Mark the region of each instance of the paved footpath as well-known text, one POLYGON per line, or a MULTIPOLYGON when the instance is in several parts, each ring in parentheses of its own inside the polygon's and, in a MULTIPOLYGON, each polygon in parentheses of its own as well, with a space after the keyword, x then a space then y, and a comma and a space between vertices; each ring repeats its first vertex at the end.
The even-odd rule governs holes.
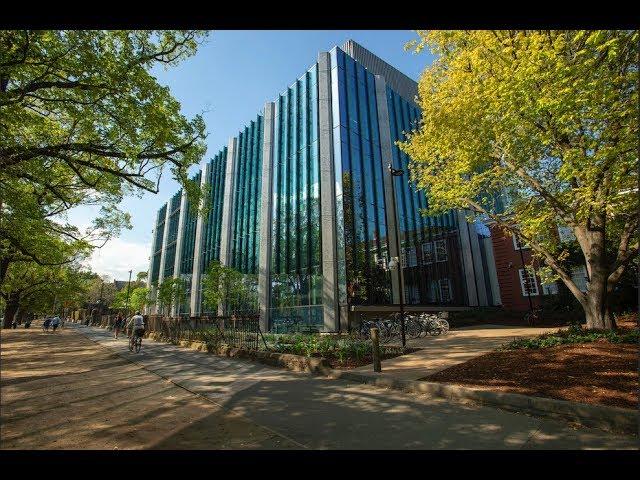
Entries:
POLYGON ((413 353, 396 357, 383 361, 382 373, 373 373, 371 366, 365 366, 354 369, 358 373, 373 377, 391 377, 403 380, 418 380, 432 374, 489 352, 501 345, 507 343, 515 338, 526 337, 532 337, 551 332, 556 332, 559 328, 533 328, 496 325, 477 325, 479 326, 464 327, 449 331, 446 335, 436 336, 429 336, 416 339, 407 339, 407 346, 421 348, 413 353))
MULTIPOLYGON (((82 374, 63 373, 64 382, 71 383, 74 375, 84 375, 84 381, 99 384, 103 392, 74 404, 76 417, 107 401, 109 407, 93 414, 93 421, 81 419, 66 423, 66 433, 80 438, 97 448, 136 448, 125 442, 131 422, 119 421, 116 435, 111 435, 112 426, 100 417, 115 409, 119 399, 128 409, 144 399, 145 407, 129 420, 146 422, 147 428, 163 429, 169 423, 171 428, 138 444, 137 448, 185 448, 392 449, 473 449, 638 448, 638 438, 610 434, 592 429, 574 429, 561 421, 541 419, 488 407, 452 403, 448 401, 272 368, 245 360, 215 356, 145 339, 140 354, 129 353, 125 339, 114 340, 110 333, 102 329, 71 325, 54 341, 74 343, 74 347, 53 359, 63 367, 71 355, 90 363, 100 350, 109 358, 100 360, 100 366, 82 374), (129 368, 132 385, 109 382, 109 376, 114 368, 129 368), (138 388, 147 390, 140 400, 131 393, 138 388), (181 417, 178 412, 188 407, 192 409, 181 417), (153 388, 165 389, 160 398, 153 388)), ((35 383, 26 376, 5 381, 3 361, 2 395, 2 420, 10 425, 8 439, 3 431, 3 448, 22 448, 24 438, 33 438, 33 433, 19 427, 25 411, 37 416, 52 411, 52 400, 45 401, 34 394, 35 383)), ((34 349, 28 354, 35 359, 41 359, 45 352, 34 349)), ((52 448, 49 437, 33 448, 52 448)), ((64 392, 54 399, 64 405, 64 392)), ((3 344, 12 338, 3 335, 3 344)), ((48 335, 42 332, 31 332, 37 335, 48 335)))

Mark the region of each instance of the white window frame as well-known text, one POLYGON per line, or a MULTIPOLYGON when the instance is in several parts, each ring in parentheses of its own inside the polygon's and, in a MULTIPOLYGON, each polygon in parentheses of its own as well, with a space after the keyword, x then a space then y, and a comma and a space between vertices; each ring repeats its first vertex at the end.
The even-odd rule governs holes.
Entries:
POLYGON ((520 243, 517 239, 517 238, 516 234, 512 234, 512 239, 514 250, 518 251, 519 250, 523 250, 531 248, 528 245, 524 244, 525 245, 521 244, 520 243))
POLYGON ((407 262, 406 262, 408 267, 414 267, 418 265, 416 248, 412 247, 409 247, 405 250, 407 250, 407 262))
POLYGON ((531 270, 527 269, 519 269, 518 271, 521 289, 522 294, 524 297, 533 296, 538 296, 539 292, 537 282, 535 277, 535 273, 531 270), (530 292, 528 293, 525 288, 525 279, 524 274, 525 270, 528 273, 528 277, 534 281, 529 283, 532 288, 530 292))
POLYGON ((452 291, 451 282, 449 278, 442 278, 438 280, 438 285, 440 296, 442 303, 446 303, 451 302, 453 298, 452 291), (445 299, 443 292, 443 282, 445 282, 448 290, 448 298, 445 299))
POLYGON ((436 240, 435 242, 434 240, 434 245, 435 261, 438 262, 447 262, 448 260, 448 253, 447 249, 446 240, 436 240), (444 258, 442 258, 439 254, 439 246, 442 246, 442 249, 444 253, 444 258))
POLYGON ((435 260, 435 255, 433 242, 424 242, 422 245, 422 250, 423 264, 427 265, 429 264, 433 264, 435 260), (427 248, 425 250, 425 247, 429 247, 427 248), (430 261, 427 260, 430 259, 430 261))

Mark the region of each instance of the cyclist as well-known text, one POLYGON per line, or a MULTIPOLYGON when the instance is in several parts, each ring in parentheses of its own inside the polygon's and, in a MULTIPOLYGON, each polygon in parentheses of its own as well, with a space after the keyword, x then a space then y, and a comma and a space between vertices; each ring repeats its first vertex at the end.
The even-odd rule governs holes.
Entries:
POLYGON ((135 315, 131 317, 127 325, 128 329, 132 328, 131 336, 136 335, 142 337, 145 331, 145 325, 143 317, 138 310, 135 315))

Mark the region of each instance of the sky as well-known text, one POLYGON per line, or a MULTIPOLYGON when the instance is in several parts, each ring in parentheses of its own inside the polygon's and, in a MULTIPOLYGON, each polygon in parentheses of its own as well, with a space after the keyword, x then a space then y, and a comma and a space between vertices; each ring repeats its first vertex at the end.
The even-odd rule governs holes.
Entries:
MULTIPOLYGON (((434 60, 430 53, 424 51, 418 55, 403 48, 406 43, 418 37, 414 31, 375 30, 249 31, 229 31, 213 31, 194 56, 169 69, 157 68, 152 71, 160 83, 169 87, 173 95, 181 104, 183 114, 189 118, 201 113, 206 123, 208 149, 201 163, 200 168, 262 110, 266 101, 272 101, 317 61, 318 52, 327 51, 351 38, 414 80, 418 80, 420 73, 434 60)), ((141 197, 133 196, 124 199, 119 207, 131 214, 132 229, 123 231, 119 238, 112 240, 95 252, 87 264, 94 272, 121 280, 127 280, 129 269, 135 273, 148 270, 153 227, 157 211, 180 187, 166 171, 160 183, 158 194, 145 193, 141 197)), ((88 226, 97 215, 98 208, 78 207, 70 212, 68 221, 82 228, 88 226)), ((189 174, 197 173, 199 167, 193 166, 189 174)))

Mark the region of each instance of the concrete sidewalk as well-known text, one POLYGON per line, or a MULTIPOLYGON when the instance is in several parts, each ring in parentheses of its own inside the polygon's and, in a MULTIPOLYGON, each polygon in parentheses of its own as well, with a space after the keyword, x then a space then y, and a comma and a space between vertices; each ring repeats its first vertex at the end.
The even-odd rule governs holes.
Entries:
POLYGON ((515 338, 536 336, 544 333, 555 332, 559 328, 533 328, 492 325, 465 327, 449 331, 446 335, 432 336, 407 340, 407 347, 421 348, 416 352, 382 361, 382 373, 373 372, 372 365, 355 368, 354 372, 375 377, 391 377, 401 380, 416 380, 489 352, 515 338))
POLYGON ((125 339, 115 341, 108 331, 90 327, 77 327, 77 331, 122 357, 139 364, 147 370, 269 430, 290 444, 294 442, 301 448, 324 449, 462 449, 637 448, 637 439, 586 428, 573 428, 561 421, 539 418, 481 405, 461 404, 442 399, 374 387, 349 381, 271 368, 258 363, 208 354, 145 339, 140 354, 128 352, 125 339))

